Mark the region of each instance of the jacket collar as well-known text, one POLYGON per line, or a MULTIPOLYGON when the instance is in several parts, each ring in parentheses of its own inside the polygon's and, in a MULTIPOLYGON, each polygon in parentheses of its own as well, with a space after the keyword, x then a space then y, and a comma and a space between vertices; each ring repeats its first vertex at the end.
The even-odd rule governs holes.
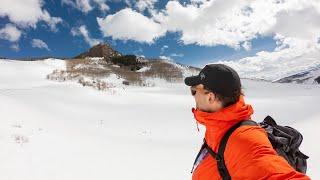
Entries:
POLYGON ((213 150, 217 150, 217 147, 223 135, 225 134, 227 130, 240 121, 245 120, 251 119, 251 115, 253 114, 253 109, 251 105, 247 104, 245 104, 243 96, 240 96, 239 101, 234 104, 220 110, 219 111, 210 113, 201 111, 197 109, 193 108, 192 111, 197 122, 205 126, 206 130, 205 137, 208 144, 213 150))

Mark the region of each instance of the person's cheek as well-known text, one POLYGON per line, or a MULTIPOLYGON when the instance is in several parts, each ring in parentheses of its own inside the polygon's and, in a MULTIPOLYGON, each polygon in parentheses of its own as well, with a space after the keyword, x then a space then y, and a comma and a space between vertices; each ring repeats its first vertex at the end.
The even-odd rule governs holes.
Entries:
POLYGON ((197 99, 195 99, 196 108, 199 108, 199 103, 197 99))
POLYGON ((199 98, 197 104, 198 107, 201 111, 203 107, 203 99, 199 98))
POLYGON ((196 108, 199 109, 200 107, 200 103, 198 98, 197 97, 195 98, 196 104, 196 108))

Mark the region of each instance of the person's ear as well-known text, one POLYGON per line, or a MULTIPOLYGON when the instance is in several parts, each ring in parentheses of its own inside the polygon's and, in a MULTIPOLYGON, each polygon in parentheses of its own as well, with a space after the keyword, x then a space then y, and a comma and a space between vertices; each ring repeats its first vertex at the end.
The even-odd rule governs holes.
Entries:
POLYGON ((216 98, 214 93, 210 92, 209 95, 209 103, 211 104, 215 102, 216 98))

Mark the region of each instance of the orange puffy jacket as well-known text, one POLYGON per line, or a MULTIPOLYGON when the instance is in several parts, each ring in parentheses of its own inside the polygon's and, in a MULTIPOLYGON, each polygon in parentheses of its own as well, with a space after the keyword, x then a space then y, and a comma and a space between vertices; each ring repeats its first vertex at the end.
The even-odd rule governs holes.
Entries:
MULTIPOLYGON (((229 138, 224 155, 226 166, 233 180, 240 179, 252 179, 256 180, 263 179, 311 179, 307 176, 297 171, 289 165, 287 161, 276 153, 271 144, 264 129, 258 126, 246 126, 244 125, 235 130, 229 138)), ((250 119, 253 112, 252 107, 244 102, 243 96, 241 96, 238 102, 219 111, 211 113, 203 112, 197 109, 193 109, 194 116, 197 122, 205 126, 206 127, 205 138, 209 146, 216 152, 217 152, 220 140, 226 131, 241 120, 250 119)), ((216 160, 208 154, 194 170, 192 178, 194 180, 209 180, 222 179, 218 171, 216 160)))

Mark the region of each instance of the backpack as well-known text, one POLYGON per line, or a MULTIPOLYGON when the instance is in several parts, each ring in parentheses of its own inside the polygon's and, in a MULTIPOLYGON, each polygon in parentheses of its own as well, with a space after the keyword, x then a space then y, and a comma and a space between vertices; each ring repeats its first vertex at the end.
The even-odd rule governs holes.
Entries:
POLYGON ((207 144, 205 140, 197 156, 192 169, 191 173, 192 173, 196 163, 199 162, 199 157, 203 158, 203 152, 208 153, 217 161, 218 169, 219 173, 223 180, 231 180, 231 177, 226 167, 224 159, 224 153, 228 139, 233 132, 239 127, 245 125, 259 126, 265 129, 267 133, 269 141, 270 141, 273 147, 280 156, 284 157, 293 168, 300 172, 305 174, 307 169, 307 161, 306 161, 309 157, 302 153, 299 149, 299 147, 303 139, 303 137, 300 132, 293 128, 288 126, 281 126, 276 124, 275 120, 272 117, 268 116, 261 122, 257 123, 251 120, 245 120, 240 122, 233 126, 226 132, 221 141, 217 153, 212 150, 207 144))

